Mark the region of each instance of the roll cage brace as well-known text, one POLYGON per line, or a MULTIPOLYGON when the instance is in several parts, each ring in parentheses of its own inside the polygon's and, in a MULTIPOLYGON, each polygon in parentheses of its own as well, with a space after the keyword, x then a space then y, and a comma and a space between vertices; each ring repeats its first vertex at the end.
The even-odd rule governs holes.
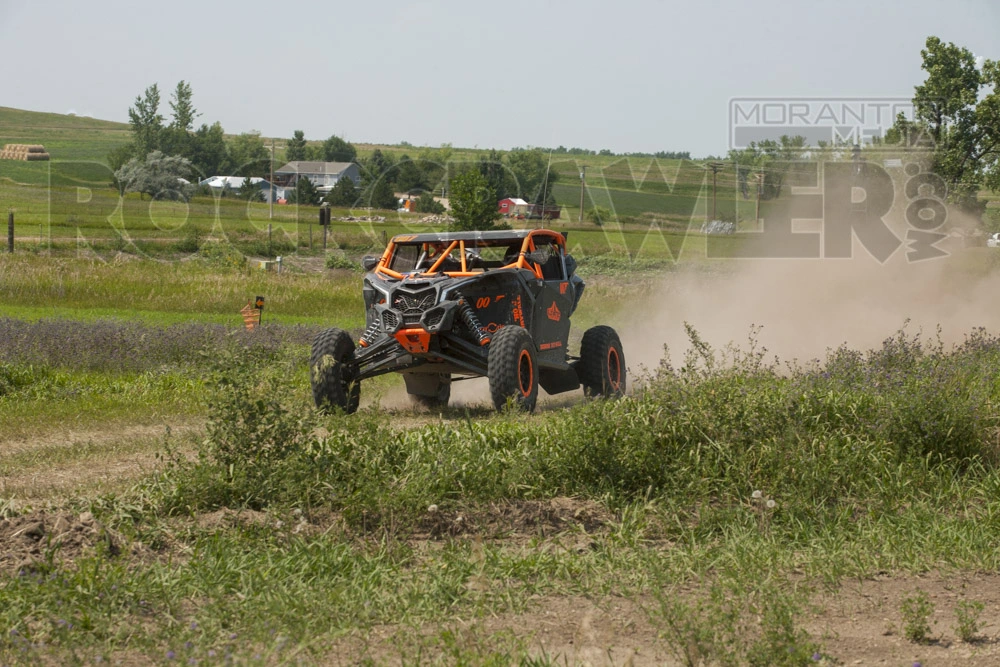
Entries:
MULTIPOLYGON (((411 237, 403 235, 392 237, 373 272, 393 279, 402 280, 408 275, 430 275, 441 273, 450 277, 469 277, 482 274, 483 270, 473 271, 468 265, 466 251, 486 246, 504 245, 501 243, 487 243, 470 239, 462 239, 435 241, 425 241, 421 243, 425 256, 432 245, 445 245, 429 268, 406 273, 402 273, 389 268, 399 246, 408 245, 411 237), (456 248, 461 265, 459 271, 440 271, 445 261, 456 248)), ((516 237, 509 239, 508 245, 521 240, 521 245, 515 261, 492 269, 524 269, 533 273, 538 280, 543 278, 542 268, 540 264, 531 260, 527 255, 536 251, 541 241, 557 244, 565 256, 565 235, 549 230, 533 230, 521 239, 516 237)))

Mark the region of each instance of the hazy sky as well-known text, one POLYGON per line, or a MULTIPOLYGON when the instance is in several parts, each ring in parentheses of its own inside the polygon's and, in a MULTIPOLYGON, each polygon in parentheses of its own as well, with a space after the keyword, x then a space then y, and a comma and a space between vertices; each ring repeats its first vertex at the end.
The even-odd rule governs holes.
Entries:
POLYGON ((734 97, 909 97, 922 78, 919 52, 927 35, 936 35, 988 58, 1000 58, 1000 3, 995 0, 839 0, 832 2, 761 0, 737 2, 626 0, 614 3, 588 0, 483 2, 450 0, 354 2, 158 2, 115 1, 61 2, 0 0, 0 106, 78 114, 123 121, 135 97, 154 81, 162 87, 165 113, 169 91, 182 79, 191 82, 201 122, 220 121, 228 133, 256 130, 282 138, 301 128, 312 140, 338 134, 351 141, 510 148, 514 146, 574 146, 621 151, 689 150, 694 156, 726 153, 730 99, 734 97))

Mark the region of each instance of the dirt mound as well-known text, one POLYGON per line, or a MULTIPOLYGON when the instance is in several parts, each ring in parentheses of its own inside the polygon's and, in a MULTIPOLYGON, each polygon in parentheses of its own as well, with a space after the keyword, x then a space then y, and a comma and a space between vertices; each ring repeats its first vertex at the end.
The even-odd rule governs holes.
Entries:
POLYGON ((8 519, 0 519, 0 571, 26 574, 38 570, 51 560, 65 562, 96 553, 102 549, 109 555, 116 556, 122 552, 126 543, 122 536, 98 522, 89 511, 81 514, 36 512, 8 519))
POLYGON ((599 531, 614 518, 607 509, 592 501, 562 497, 545 500, 513 500, 465 510, 443 511, 435 505, 430 506, 418 526, 432 537, 472 534, 490 538, 499 538, 520 535, 546 537, 578 527, 589 533, 599 531))

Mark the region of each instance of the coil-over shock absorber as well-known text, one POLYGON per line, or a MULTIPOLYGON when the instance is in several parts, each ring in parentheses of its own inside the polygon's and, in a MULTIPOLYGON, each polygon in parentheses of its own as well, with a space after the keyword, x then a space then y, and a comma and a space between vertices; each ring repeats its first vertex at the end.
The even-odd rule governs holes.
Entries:
POLYGON ((480 323, 473 309, 461 293, 456 292, 452 295, 458 300, 458 313, 464 323, 481 346, 488 344, 491 340, 488 334, 483 331, 480 323))
POLYGON ((360 337, 358 342, 361 347, 367 347, 372 344, 377 337, 380 329, 380 323, 378 317, 376 316, 375 320, 371 323, 360 337))

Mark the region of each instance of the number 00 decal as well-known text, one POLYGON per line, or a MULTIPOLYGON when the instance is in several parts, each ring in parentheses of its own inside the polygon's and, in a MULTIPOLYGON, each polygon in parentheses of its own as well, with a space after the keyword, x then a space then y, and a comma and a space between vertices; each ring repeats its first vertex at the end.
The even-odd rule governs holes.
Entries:
POLYGON ((477 309, 483 309, 488 307, 491 301, 491 297, 481 297, 477 299, 476 306, 477 309))

